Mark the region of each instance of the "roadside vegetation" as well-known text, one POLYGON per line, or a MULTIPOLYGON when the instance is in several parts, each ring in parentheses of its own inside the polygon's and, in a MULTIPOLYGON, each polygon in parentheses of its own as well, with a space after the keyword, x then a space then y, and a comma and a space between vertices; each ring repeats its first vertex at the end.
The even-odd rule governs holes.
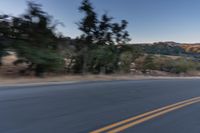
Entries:
POLYGON ((192 74, 192 72, 198 72, 200 69, 200 63, 195 61, 190 58, 186 58, 178 56, 167 56, 161 55, 163 56, 157 55, 148 55, 141 57, 137 59, 135 63, 136 63, 136 69, 139 70, 140 70, 144 73, 150 72, 156 70, 156 71, 160 71, 172 73, 177 74, 192 74))
POLYGON ((152 71, 160 71, 177 74, 188 73, 192 72, 196 74, 200 71, 199 52, 195 53, 192 52, 180 44, 172 42, 161 42, 153 44, 128 44, 131 40, 127 28, 129 23, 125 20, 116 23, 112 16, 111 16, 106 13, 101 15, 97 14, 89 0, 83 0, 79 8, 80 13, 84 15, 82 19, 77 24, 77 28, 81 31, 81 35, 74 38, 67 37, 65 36, 57 30, 57 26, 63 23, 55 21, 48 13, 43 10, 41 5, 33 2, 27 2, 27 9, 25 13, 19 16, 12 16, 5 14, 0 14, 0 71, 6 71, 3 62, 4 57, 9 55, 17 57, 13 62, 12 66, 13 70, 9 70, 9 72, 15 71, 20 75, 34 75, 40 77, 50 73, 59 74, 114 74, 112 73, 128 74, 132 73, 139 74, 151 74, 152 71))

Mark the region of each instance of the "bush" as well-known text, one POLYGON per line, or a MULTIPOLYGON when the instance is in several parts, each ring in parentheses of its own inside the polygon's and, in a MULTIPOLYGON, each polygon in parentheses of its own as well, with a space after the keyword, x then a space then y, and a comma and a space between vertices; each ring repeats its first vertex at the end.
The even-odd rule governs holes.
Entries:
POLYGON ((157 70, 156 65, 154 61, 154 56, 151 55, 147 55, 139 58, 135 61, 136 65, 136 69, 140 70, 144 73, 146 73, 148 69, 149 70, 156 70, 156 68, 157 70))
POLYGON ((183 73, 185 73, 191 70, 195 70, 197 66, 196 63, 191 60, 183 59, 185 58, 181 58, 179 59, 173 60, 166 62, 165 67, 164 65, 162 69, 169 72, 178 74, 183 73))
POLYGON ((154 62, 154 57, 151 55, 149 55, 145 58, 143 66, 143 71, 146 72, 146 70, 155 70, 156 68, 156 64, 154 62))
POLYGON ((136 66, 138 70, 140 70, 145 73, 148 70, 156 70, 168 72, 178 74, 183 73, 187 73, 189 71, 196 70, 200 70, 200 63, 198 62, 196 62, 191 59, 189 59, 181 57, 174 58, 166 56, 156 56, 146 55, 148 56, 141 57, 136 60, 136 66))
POLYGON ((87 56, 87 67, 89 71, 90 72, 98 74, 99 73, 112 73, 116 70, 118 65, 117 66, 118 60, 118 56, 116 52, 116 48, 112 46, 100 46, 96 49, 95 49, 88 51, 87 56))
POLYGON ((198 64, 200 63, 196 62, 192 61, 194 60, 184 58, 180 58, 174 59, 167 57, 162 57, 164 58, 160 58, 155 61, 155 62, 157 65, 157 69, 163 71, 179 74, 181 73, 185 73, 192 70, 197 70, 197 69, 199 65, 198 64))
POLYGON ((20 54, 18 51, 17 55, 20 57, 27 57, 25 58, 20 58, 18 59, 22 61, 20 62, 28 62, 30 64, 28 69, 31 69, 35 71, 36 76, 40 76, 46 72, 54 72, 59 71, 64 69, 64 59, 59 54, 54 51, 48 50, 46 48, 46 50, 35 48, 29 49, 31 48, 21 47, 20 52, 20 54))
POLYGON ((130 52, 129 51, 121 53, 119 62, 120 64, 119 63, 120 71, 122 71, 126 73, 130 72, 131 63, 134 61, 133 54, 130 52))

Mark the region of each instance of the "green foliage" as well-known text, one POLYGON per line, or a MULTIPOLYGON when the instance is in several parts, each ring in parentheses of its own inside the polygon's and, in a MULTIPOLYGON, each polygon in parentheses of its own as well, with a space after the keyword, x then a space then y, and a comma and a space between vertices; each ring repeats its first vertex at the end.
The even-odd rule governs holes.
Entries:
POLYGON ((120 24, 118 23, 113 23, 112 21, 113 19, 106 14, 103 14, 99 20, 98 16, 89 0, 84 0, 79 8, 80 12, 83 12, 85 16, 83 18, 78 24, 79 28, 82 32, 83 33, 80 38, 82 42, 82 48, 78 51, 78 55, 76 57, 76 62, 74 66, 75 71, 80 72, 82 71, 84 73, 88 72, 97 73, 104 72, 106 73, 113 72, 118 68, 119 52, 114 44, 124 44, 130 41, 128 32, 126 30, 128 23, 127 21, 123 20, 122 20, 120 24))
POLYGON ((145 74, 147 70, 155 70, 156 66, 155 62, 154 64, 154 59, 152 55, 149 55, 145 58, 142 70, 145 74))
POLYGON ((120 63, 120 70, 126 73, 130 72, 131 62, 132 64, 134 60, 133 53, 129 51, 127 51, 120 54, 120 61, 119 59, 120 63))
POLYGON ((127 52, 131 52, 131 53, 133 57, 133 61, 135 61, 135 59, 136 59, 144 54, 144 51, 139 47, 133 45, 127 44, 123 45, 116 46, 119 48, 120 52, 120 53, 127 52))
POLYGON ((85 15, 83 19, 78 23, 79 29, 84 33, 81 35, 81 39, 88 45, 89 44, 89 48, 97 46, 94 44, 101 45, 107 45, 120 44, 124 44, 130 41, 129 34, 126 30, 128 23, 126 20, 122 20, 121 23, 114 23, 112 22, 113 18, 108 16, 109 15, 105 14, 102 15, 100 20, 99 20, 96 12, 95 12, 93 7, 89 0, 83 0, 83 1, 79 9, 81 12, 85 13, 85 15), (91 47, 90 45, 91 43, 92 45, 91 47))
POLYGON ((93 73, 110 73, 114 72, 117 68, 118 57, 116 53, 115 52, 115 48, 114 48, 110 46, 101 46, 97 49, 92 50, 87 54, 88 58, 87 56, 87 62, 88 70, 93 73))
POLYGON ((181 73, 185 73, 191 70, 193 70, 197 69, 198 63, 188 59, 180 58, 181 59, 172 60, 168 60, 160 69, 165 71, 178 74, 181 73))
POLYGON ((24 57, 24 61, 29 62, 34 66, 31 67, 37 67, 37 65, 40 65, 40 67, 42 66, 44 70, 42 70, 43 72, 48 71, 55 71, 63 69, 64 63, 63 57, 59 55, 59 54, 54 51, 46 49, 31 48, 31 50, 29 47, 25 47, 21 46, 21 47, 17 49, 21 51, 17 51, 19 57, 24 57))
POLYGON ((78 25, 80 30, 83 32, 82 38, 84 38, 85 43, 88 44, 92 44, 94 39, 94 33, 95 33, 97 29, 96 25, 98 20, 97 19, 97 15, 94 10, 94 7, 93 9, 91 2, 90 4, 89 0, 83 0, 83 1, 80 7, 79 6, 79 11, 85 13, 85 16, 78 25))
POLYGON ((148 69, 149 70, 156 70, 156 65, 154 61, 154 58, 156 58, 152 55, 147 55, 140 57, 138 59, 137 58, 135 62, 136 64, 136 69, 140 70, 144 73, 146 73, 148 69))
POLYGON ((2 57, 6 55, 7 54, 6 49, 6 48, 3 43, 0 42, 0 65, 2 65, 2 63, 1 62, 3 61, 1 61, 2 57))
POLYGON ((10 41, 9 37, 11 34, 10 35, 11 31, 9 19, 10 17, 7 15, 0 15, 0 65, 2 64, 1 62, 1 58, 6 55, 8 54, 7 51, 10 45, 10 41))
MULTIPOLYGON (((36 75, 41 75, 45 72, 51 71, 58 70, 62 67, 64 67, 64 61, 59 54, 57 50, 57 46, 60 42, 60 38, 56 35, 55 30, 55 28, 56 24, 53 24, 51 18, 47 13, 42 10, 41 5, 33 3, 34 2, 28 2, 28 8, 27 12, 19 17, 14 17, 10 18, 8 23, 8 27, 3 30, 4 31, 6 30, 10 32, 4 32, 0 33, 3 35, 4 39, 8 41, 8 39, 11 45, 9 48, 17 53, 17 55, 20 61, 17 62, 29 62, 29 66, 30 68, 27 69, 32 69, 35 71, 36 75)), ((3 42, 1 40, 0 44, 3 42)), ((4 17, 4 21, 6 20, 4 17)))
POLYGON ((169 42, 158 42, 160 43, 148 44, 136 44, 133 46, 140 48, 141 50, 142 48, 144 52, 148 54, 154 54, 169 55, 178 55, 185 54, 185 53, 184 49, 179 46, 178 45, 178 44, 171 42, 169 45, 169 42))
POLYGON ((198 70, 200 63, 198 62, 196 62, 190 59, 179 57, 176 58, 164 56, 153 56, 149 55, 145 57, 141 57, 136 60, 137 69, 142 70, 144 72, 146 72, 148 70, 156 70, 168 72, 178 74, 182 73, 186 73, 193 70, 198 70))

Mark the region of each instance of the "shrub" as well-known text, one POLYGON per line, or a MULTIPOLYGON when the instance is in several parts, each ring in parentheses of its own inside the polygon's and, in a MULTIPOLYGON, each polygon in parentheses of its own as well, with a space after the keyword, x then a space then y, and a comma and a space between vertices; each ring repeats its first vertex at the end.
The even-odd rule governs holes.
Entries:
POLYGON ((128 51, 126 52, 121 53, 120 58, 120 63, 119 61, 120 65, 119 63, 120 69, 120 71, 126 72, 124 73, 130 72, 130 68, 131 64, 133 61, 134 60, 133 55, 131 52, 128 51))
POLYGON ((200 63, 198 62, 196 62, 191 59, 180 57, 174 58, 166 56, 156 56, 146 55, 148 56, 141 57, 136 60, 136 66, 138 70, 140 70, 145 73, 148 70, 156 70, 168 72, 173 73, 179 74, 181 73, 185 73, 189 71, 196 70, 200 70, 200 63))
POLYGON ((181 58, 173 60, 171 59, 166 59, 164 63, 163 62, 159 64, 158 64, 160 68, 161 71, 164 71, 178 74, 183 73, 185 73, 191 70, 193 70, 197 69, 197 64, 199 64, 189 59, 181 58))
POLYGON ((149 70, 156 70, 156 65, 154 61, 154 58, 156 58, 152 55, 148 55, 141 57, 137 59, 136 58, 135 64, 136 62, 136 69, 140 70, 144 73, 146 73, 148 69, 149 70))
POLYGON ((96 49, 95 49, 88 51, 87 56, 87 67, 89 71, 90 72, 99 74, 97 73, 111 73, 115 71, 116 70, 118 65, 117 66, 118 60, 118 55, 116 53, 115 48, 114 48, 111 46, 100 46, 96 49))

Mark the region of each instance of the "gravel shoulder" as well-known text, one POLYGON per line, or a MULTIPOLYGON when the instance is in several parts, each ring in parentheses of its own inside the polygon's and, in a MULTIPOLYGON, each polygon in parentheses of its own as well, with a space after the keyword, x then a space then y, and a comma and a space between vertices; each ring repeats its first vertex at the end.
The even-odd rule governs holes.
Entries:
POLYGON ((43 78, 29 77, 14 77, 10 78, 0 77, 0 86, 4 86, 23 85, 32 85, 51 84, 57 84, 74 83, 88 81, 104 81, 123 80, 150 80, 169 79, 200 79, 200 77, 186 77, 168 76, 154 76, 136 75, 83 75, 85 76, 79 75, 67 75, 69 76, 65 76, 47 77, 43 78))

